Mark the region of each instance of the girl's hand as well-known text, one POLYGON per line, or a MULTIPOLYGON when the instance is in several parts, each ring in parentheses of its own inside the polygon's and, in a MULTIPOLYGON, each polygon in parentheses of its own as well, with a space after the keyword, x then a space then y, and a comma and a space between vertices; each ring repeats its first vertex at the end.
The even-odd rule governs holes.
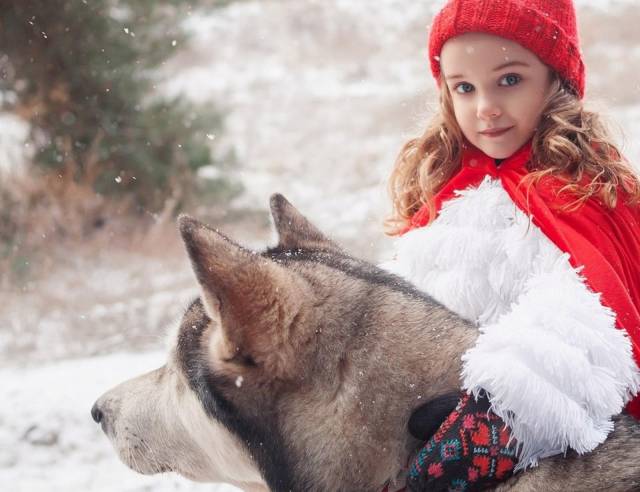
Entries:
POLYGON ((455 410, 449 414, 435 433, 418 452, 409 470, 408 487, 411 491, 463 491, 481 490, 505 480, 511 476, 517 463, 515 441, 511 440, 510 431, 502 419, 489 410, 489 401, 485 394, 476 401, 471 395, 463 394, 455 410))

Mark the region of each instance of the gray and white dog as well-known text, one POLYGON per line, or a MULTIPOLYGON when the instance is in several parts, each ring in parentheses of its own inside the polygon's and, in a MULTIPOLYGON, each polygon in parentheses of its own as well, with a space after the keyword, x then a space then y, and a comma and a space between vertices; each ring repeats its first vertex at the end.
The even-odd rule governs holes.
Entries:
MULTIPOLYGON (((100 397, 92 409, 92 417, 101 424, 123 462, 137 472, 148 474, 173 471, 195 481, 228 482, 249 491, 380 491, 386 483, 395 481, 421 443, 408 432, 407 424, 413 411, 428 402, 460 391, 461 354, 475 342, 478 330, 401 279, 349 255, 320 232, 280 195, 273 195, 270 206, 279 238, 278 245, 257 255, 196 220, 182 215, 179 225, 202 295, 186 309, 165 366, 119 385, 100 397)), ((625 414, 616 419, 615 431, 594 453, 546 459, 538 467, 519 474, 499 488, 526 491, 640 490, 640 425, 625 414)))

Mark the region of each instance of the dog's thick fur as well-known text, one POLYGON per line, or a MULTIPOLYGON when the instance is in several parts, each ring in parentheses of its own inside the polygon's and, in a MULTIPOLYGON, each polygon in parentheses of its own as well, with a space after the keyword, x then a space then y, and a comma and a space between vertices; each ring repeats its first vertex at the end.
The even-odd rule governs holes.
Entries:
MULTIPOLYGON (((92 411, 126 465, 143 474, 172 470, 193 480, 227 482, 249 490, 298 491, 379 491, 387 481, 394 479, 420 444, 407 430, 411 412, 425 403, 460 391, 461 354, 475 342, 477 330, 403 280, 348 255, 307 221, 281 195, 274 195, 270 204, 279 239, 278 245, 260 254, 249 251, 205 225, 183 215, 178 222, 202 295, 187 308, 165 366, 112 389, 98 400, 92 411)), ((608 441, 590 455, 552 458, 510 480, 499 490, 544 491, 640 490, 640 425, 628 416, 620 416, 608 441)))

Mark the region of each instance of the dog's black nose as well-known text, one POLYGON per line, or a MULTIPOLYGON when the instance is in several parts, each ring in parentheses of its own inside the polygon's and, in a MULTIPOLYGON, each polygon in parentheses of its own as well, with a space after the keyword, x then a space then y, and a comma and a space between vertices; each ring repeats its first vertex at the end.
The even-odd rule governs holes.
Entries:
POLYGON ((95 403, 92 408, 91 411, 91 415, 93 419, 96 423, 100 423, 102 420, 103 416, 103 412, 99 408, 97 403, 95 403))

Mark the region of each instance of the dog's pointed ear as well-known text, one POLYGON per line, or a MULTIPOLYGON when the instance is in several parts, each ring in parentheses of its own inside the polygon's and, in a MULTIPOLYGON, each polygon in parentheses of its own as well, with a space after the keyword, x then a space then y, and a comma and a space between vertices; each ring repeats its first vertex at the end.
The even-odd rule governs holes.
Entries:
POLYGON ((283 195, 276 193, 271 196, 270 201, 271 212, 279 239, 278 247, 285 249, 325 249, 337 251, 342 251, 338 245, 328 238, 318 229, 289 202, 283 195))
POLYGON ((207 315, 221 326, 211 341, 211 349, 220 360, 231 364, 261 366, 273 377, 285 378, 293 371, 292 366, 295 359, 295 340, 291 340, 291 330, 299 316, 304 297, 298 294, 308 288, 300 278, 277 263, 254 252, 245 249, 210 227, 188 216, 183 215, 178 218, 180 231, 202 292, 202 297, 207 315))

